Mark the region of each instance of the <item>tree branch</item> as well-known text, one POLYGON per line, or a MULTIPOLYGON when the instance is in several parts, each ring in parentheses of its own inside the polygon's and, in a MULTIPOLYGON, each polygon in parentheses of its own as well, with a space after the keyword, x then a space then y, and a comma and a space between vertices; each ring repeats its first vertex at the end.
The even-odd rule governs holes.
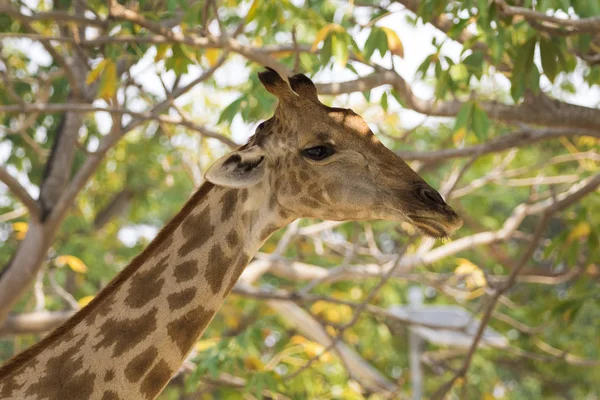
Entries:
POLYGON ((587 33, 600 33, 600 17, 591 17, 578 19, 560 18, 545 14, 545 13, 522 7, 508 5, 504 0, 495 0, 500 12, 507 16, 521 16, 530 21, 535 21, 539 23, 544 27, 552 29, 562 28, 563 33, 567 33, 573 35, 587 33))
POLYGON ((85 25, 106 28, 108 27, 108 22, 101 20, 88 18, 83 15, 71 14, 64 11, 35 12, 35 14, 29 15, 23 14, 13 7, 4 5, 0 5, 0 14, 4 14, 23 22, 29 22, 49 20, 55 23, 62 24, 72 23, 73 22, 85 25))
MULTIPOLYGON (((478 102, 479 106, 486 111, 490 118, 511 123, 517 122, 552 127, 560 127, 573 129, 596 130, 600 128, 600 110, 567 103, 552 99, 541 92, 540 94, 527 96, 524 102, 518 105, 509 105, 493 101, 484 101, 478 102)), ((316 85, 319 94, 335 95, 345 93, 368 91, 376 87, 387 85, 391 85, 397 90, 404 101, 407 108, 429 116, 452 117, 457 115, 464 103, 457 100, 441 101, 437 99, 425 100, 415 95, 410 86, 396 71, 384 70, 350 81, 316 85)))
POLYGON ((485 311, 473 340, 472 344, 464 359, 462 366, 453 378, 438 388, 431 397, 432 400, 443 400, 446 395, 452 388, 455 382, 460 378, 464 378, 468 371, 473 356, 482 338, 500 296, 504 294, 515 282, 516 278, 520 271, 530 259, 538 245, 544 231, 553 212, 551 211, 545 213, 538 225, 535 234, 528 247, 521 257, 517 265, 513 268, 505 285, 495 290, 485 311))
POLYGON ((40 208, 36 201, 32 198, 24 187, 13 177, 8 172, 5 167, 0 165, 0 179, 8 188, 27 208, 31 216, 36 219, 40 219, 40 208))

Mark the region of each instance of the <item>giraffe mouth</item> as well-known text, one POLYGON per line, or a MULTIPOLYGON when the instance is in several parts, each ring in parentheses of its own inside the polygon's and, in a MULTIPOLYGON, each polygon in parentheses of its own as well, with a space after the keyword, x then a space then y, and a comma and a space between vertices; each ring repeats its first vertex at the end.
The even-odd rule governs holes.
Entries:
POLYGON ((409 215, 411 216, 407 216, 410 223, 422 234, 429 237, 438 239, 447 238, 456 228, 452 227, 448 227, 444 224, 438 220, 431 217, 418 216, 414 215, 409 215))

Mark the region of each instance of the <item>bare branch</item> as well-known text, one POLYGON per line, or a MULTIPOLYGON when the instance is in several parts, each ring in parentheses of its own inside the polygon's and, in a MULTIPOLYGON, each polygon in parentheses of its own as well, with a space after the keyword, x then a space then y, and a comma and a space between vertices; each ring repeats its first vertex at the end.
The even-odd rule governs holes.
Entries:
POLYGON ((34 218, 39 219, 40 215, 40 208, 36 201, 31 197, 27 191, 13 176, 9 174, 5 167, 0 165, 0 179, 17 198, 26 206, 29 211, 30 215, 34 218))
POLYGON ((51 330, 55 328, 71 317, 75 313, 72 311, 68 311, 52 312, 42 311, 33 313, 10 315, 2 325, 0 325, 0 335, 13 335, 37 333, 43 333, 51 330))
POLYGON ((108 22, 100 20, 88 18, 83 15, 72 14, 62 11, 37 12, 31 15, 24 15, 13 7, 4 5, 0 5, 0 14, 4 14, 23 22, 28 22, 49 20, 55 23, 64 24, 74 22, 85 25, 103 28, 108 27, 108 22))
POLYGON ((495 0, 501 13, 508 16, 521 16, 530 21, 534 21, 540 23, 542 27, 547 27, 551 29, 561 29, 565 33, 573 35, 587 33, 600 33, 600 17, 591 17, 578 19, 560 18, 545 14, 545 13, 522 7, 508 5, 504 0, 495 0))
POLYGON ((180 117, 158 114, 159 109, 162 111, 165 107, 161 103, 155 106, 152 111, 141 112, 137 112, 117 107, 107 107, 95 106, 91 104, 81 103, 72 104, 70 103, 52 103, 48 104, 38 103, 33 104, 13 105, 0 106, 0 112, 39 113, 60 113, 64 112, 77 113, 82 113, 105 112, 113 114, 121 115, 125 114, 137 118, 123 129, 129 131, 143 122, 154 120, 158 122, 183 126, 195 131, 207 137, 215 139, 220 141, 232 149, 240 146, 230 139, 210 129, 195 123, 190 120, 180 117))
MULTIPOLYGON (((482 101, 477 104, 487 112, 490 118, 511 123, 521 122, 529 124, 573 129, 578 128, 591 131, 596 130, 600 127, 600 110, 567 103, 552 99, 542 93, 535 96, 528 96, 524 102, 518 105, 508 105, 492 101, 482 101)), ((384 70, 350 81, 325 84, 316 84, 318 93, 334 95, 359 91, 367 91, 379 86, 390 85, 396 89, 409 108, 420 113, 432 116, 452 117, 457 115, 464 103, 456 100, 442 101, 437 99, 425 100, 416 96, 407 82, 396 71, 384 70)))
POLYGON ((536 229, 534 236, 526 250, 521 257, 517 265, 513 268, 506 284, 502 287, 497 289, 491 298, 481 319, 479 327, 475 335, 471 346, 464 359, 462 366, 454 377, 440 387, 431 397, 432 400, 443 400, 448 392, 453 386, 457 379, 465 377, 469 368, 473 356, 477 348, 489 321, 493 313, 499 297, 507 291, 514 283, 520 271, 530 259, 538 245, 552 213, 548 212, 543 216, 536 229))

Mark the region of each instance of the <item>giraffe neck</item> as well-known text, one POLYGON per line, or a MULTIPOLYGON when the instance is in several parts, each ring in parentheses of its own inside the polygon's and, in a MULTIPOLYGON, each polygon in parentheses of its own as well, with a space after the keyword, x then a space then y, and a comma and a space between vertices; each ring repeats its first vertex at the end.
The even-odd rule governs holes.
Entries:
POLYGON ((207 183, 190 199, 183 209, 159 234, 143 253, 138 257, 85 308, 39 343, 10 361, 0 369, 0 398, 57 399, 85 398, 102 400, 139 398, 152 399, 156 397, 182 363, 196 341, 214 316, 252 256, 272 233, 292 220, 278 210, 275 200, 267 198, 270 191, 260 185, 247 189, 232 189, 217 187, 207 183))

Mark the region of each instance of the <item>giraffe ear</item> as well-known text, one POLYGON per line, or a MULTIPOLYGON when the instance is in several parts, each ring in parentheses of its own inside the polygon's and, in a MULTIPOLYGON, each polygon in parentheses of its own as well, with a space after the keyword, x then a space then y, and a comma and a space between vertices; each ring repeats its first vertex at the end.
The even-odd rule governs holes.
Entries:
POLYGON ((264 152, 259 146, 253 146, 247 149, 232 152, 224 156, 215 162, 208 170, 205 174, 205 179, 215 185, 229 187, 240 188, 252 186, 261 181, 265 173, 264 152))

